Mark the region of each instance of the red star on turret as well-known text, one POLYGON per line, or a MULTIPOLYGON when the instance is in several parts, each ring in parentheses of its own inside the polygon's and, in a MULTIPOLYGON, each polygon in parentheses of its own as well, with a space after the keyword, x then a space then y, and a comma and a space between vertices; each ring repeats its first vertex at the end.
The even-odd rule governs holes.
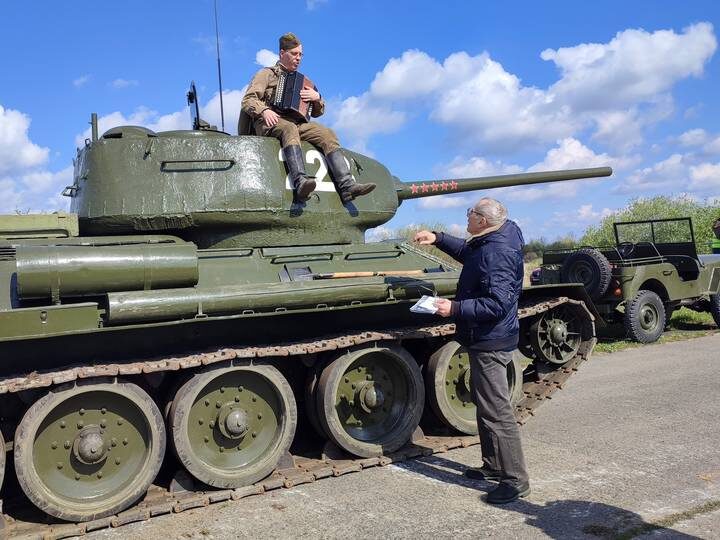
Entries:
POLYGON ((457 190, 458 186, 458 183, 454 180, 452 180, 450 184, 451 189, 453 190, 457 190))
POLYGON ((422 193, 428 193, 429 189, 429 186, 427 184, 423 183, 421 187, 422 191, 422 193))
POLYGON ((431 187, 433 192, 437 192, 440 188, 440 185, 433 182, 431 187))
POLYGON ((441 187, 442 191, 446 191, 448 189, 449 185, 446 181, 443 181, 441 185, 441 187))
POLYGON ((417 194, 418 192, 418 186, 413 183, 410 187, 411 187, 411 193, 413 194, 417 194))

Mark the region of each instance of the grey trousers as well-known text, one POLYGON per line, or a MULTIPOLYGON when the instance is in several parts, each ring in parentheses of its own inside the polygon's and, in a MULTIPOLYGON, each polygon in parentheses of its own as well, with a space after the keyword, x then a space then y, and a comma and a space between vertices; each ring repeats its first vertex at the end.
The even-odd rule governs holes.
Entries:
POLYGON ((473 398, 477 408, 477 417, 484 467, 501 472, 501 482, 517 486, 526 484, 529 480, 520 438, 519 427, 515 419, 510 401, 506 367, 512 359, 512 352, 494 351, 490 352, 469 350, 473 398))

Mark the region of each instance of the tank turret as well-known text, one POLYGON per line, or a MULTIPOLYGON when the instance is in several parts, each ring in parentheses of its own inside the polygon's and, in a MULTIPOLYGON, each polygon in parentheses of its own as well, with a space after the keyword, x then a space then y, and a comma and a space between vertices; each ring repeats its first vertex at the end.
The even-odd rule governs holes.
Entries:
POLYGON ((370 195, 343 206, 336 192, 322 153, 305 142, 303 148, 308 172, 317 178, 317 190, 305 205, 295 204, 279 143, 275 138, 248 136, 237 137, 209 129, 157 132, 134 126, 115 127, 99 137, 93 120, 93 136, 78 153, 75 163, 74 183, 64 193, 72 198, 72 211, 78 214, 83 233, 92 235, 150 233, 174 234, 203 248, 314 245, 363 242, 365 230, 386 223, 394 216, 402 200, 491 188, 605 176, 612 173, 609 167, 506 175, 481 178, 452 179, 400 182, 377 160, 348 150, 343 151, 357 181, 377 183, 377 189, 370 195))

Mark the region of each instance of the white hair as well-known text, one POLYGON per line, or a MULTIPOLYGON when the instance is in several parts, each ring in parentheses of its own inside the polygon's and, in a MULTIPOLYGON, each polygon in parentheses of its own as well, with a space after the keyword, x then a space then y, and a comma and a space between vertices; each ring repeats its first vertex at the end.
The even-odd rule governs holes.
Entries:
POLYGON ((497 200, 490 198, 482 198, 475 204, 475 210, 480 214, 485 217, 489 226, 493 226, 502 225, 507 219, 507 209, 497 200))

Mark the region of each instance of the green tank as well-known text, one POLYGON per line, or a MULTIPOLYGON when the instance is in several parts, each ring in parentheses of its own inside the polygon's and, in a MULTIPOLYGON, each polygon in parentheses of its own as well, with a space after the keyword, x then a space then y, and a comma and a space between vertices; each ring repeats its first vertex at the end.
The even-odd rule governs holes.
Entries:
MULTIPOLYGON (((391 220, 403 200, 444 194, 610 175, 610 168, 544 172, 466 179, 399 181, 378 160, 343 149, 355 179, 378 184, 372 194, 341 205, 321 153, 309 145, 303 146, 308 172, 317 178, 317 189, 306 204, 295 204, 277 139, 231 135, 211 129, 157 132, 138 126, 115 127, 98 137, 96 115, 92 115, 92 134, 74 158, 74 183, 63 192, 71 199, 71 213, 0 216, 0 425, 0 480, 7 476, 1 497, 7 501, 28 501, 57 520, 105 523, 143 498, 161 470, 177 468, 203 490, 232 490, 263 482, 278 469, 292 467, 318 479, 320 471, 292 458, 298 448, 343 458, 359 467, 397 452, 418 438, 420 424, 439 433, 471 434, 476 431, 466 351, 453 339, 454 326, 439 317, 412 313, 409 309, 423 294, 453 297, 460 269, 423 250, 399 241, 365 243, 365 231, 391 220)), ((508 367, 508 378, 520 422, 589 355, 595 342, 593 320, 582 285, 534 287, 523 292, 520 305, 522 354, 508 367)))

